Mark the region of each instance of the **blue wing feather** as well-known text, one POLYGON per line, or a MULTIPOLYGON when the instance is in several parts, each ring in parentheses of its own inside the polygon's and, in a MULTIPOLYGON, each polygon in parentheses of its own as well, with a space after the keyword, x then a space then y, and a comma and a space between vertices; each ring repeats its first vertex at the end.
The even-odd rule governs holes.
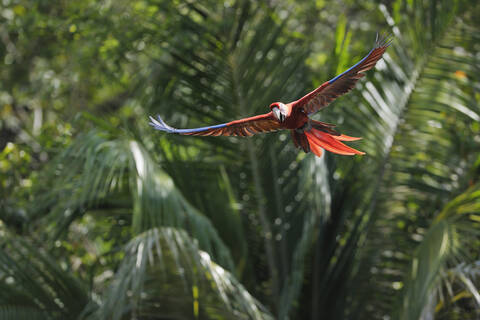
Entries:
POLYGON ((177 129, 167 125, 159 115, 157 115, 157 119, 154 118, 150 116, 150 123, 149 123, 154 129, 167 132, 168 133, 175 133, 179 134, 190 133, 194 133, 204 131, 211 129, 215 129, 222 128, 227 126, 227 123, 216 125, 205 127, 196 128, 188 129, 177 129))
POLYGON ((384 36, 380 36, 377 32, 376 38, 375 45, 367 55, 357 63, 347 70, 328 81, 329 84, 331 84, 341 77, 342 76, 350 71, 359 65, 366 60, 375 49, 382 47, 386 47, 390 46, 391 43, 393 39, 392 39, 391 35, 384 36))
POLYGON ((347 70, 340 74, 328 81, 331 84, 337 80, 339 78, 353 69, 359 65, 363 62, 365 61, 375 48, 373 48, 364 58, 347 70))

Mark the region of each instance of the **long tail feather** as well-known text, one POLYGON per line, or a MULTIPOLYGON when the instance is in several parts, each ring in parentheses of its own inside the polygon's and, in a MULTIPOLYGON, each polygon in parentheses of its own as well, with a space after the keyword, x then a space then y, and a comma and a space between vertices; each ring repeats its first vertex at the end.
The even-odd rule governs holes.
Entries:
POLYGON ((307 133, 307 137, 309 141, 309 143, 315 145, 333 153, 339 154, 342 155, 355 155, 355 152, 347 150, 342 150, 342 148, 338 148, 334 146, 330 143, 322 141, 324 139, 318 139, 315 135, 311 133, 307 133))
POLYGON ((344 155, 353 155, 358 154, 362 155, 366 153, 357 150, 346 145, 339 141, 352 141, 357 140, 353 137, 343 136, 333 136, 329 134, 313 128, 309 131, 306 131, 305 134, 307 138, 310 145, 310 149, 313 150, 319 147, 324 149, 333 153, 344 155), (352 137, 355 140, 351 140, 352 137))
POLYGON ((360 140, 363 138, 357 137, 353 137, 342 134, 338 136, 336 136, 332 135, 333 138, 340 141, 355 141, 360 140))
POLYGON ((320 147, 316 144, 313 143, 309 140, 308 140, 310 144, 310 149, 316 156, 321 157, 323 152, 321 147, 320 147))

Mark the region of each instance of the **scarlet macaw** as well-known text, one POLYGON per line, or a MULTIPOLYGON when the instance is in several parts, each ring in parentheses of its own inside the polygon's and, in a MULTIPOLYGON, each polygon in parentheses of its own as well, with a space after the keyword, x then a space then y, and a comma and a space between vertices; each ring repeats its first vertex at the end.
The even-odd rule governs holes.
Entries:
POLYGON ((164 122, 159 115, 156 120, 150 116, 150 125, 157 130, 184 135, 211 136, 251 136, 255 134, 285 129, 289 129, 294 143, 297 148, 302 148, 307 154, 310 150, 319 158, 322 154, 322 148, 333 153, 344 155, 366 154, 342 143, 341 141, 353 141, 361 139, 344 135, 332 129, 335 125, 313 120, 308 117, 323 108, 339 96, 346 93, 352 89, 358 80, 364 76, 364 72, 372 69, 391 43, 389 39, 381 38, 377 37, 374 47, 363 59, 349 69, 320 86, 300 99, 289 103, 275 102, 270 105, 270 112, 263 114, 226 123, 212 126, 189 129, 178 129, 171 127, 164 122))

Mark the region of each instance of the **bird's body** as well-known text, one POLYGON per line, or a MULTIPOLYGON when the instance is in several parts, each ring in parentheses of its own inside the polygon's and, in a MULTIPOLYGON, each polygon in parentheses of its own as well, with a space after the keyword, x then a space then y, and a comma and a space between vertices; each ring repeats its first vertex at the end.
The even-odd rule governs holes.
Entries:
POLYGON ((300 148, 307 152, 311 151, 320 158, 323 149, 334 153, 346 155, 365 154, 345 145, 340 141, 354 141, 360 139, 343 135, 334 130, 335 125, 313 120, 308 116, 325 107, 336 98, 352 89, 360 78, 364 76, 364 72, 373 68, 391 42, 377 37, 375 45, 368 55, 348 70, 326 82, 316 89, 298 100, 290 103, 275 102, 270 105, 270 112, 263 114, 226 123, 212 126, 190 129, 178 129, 168 126, 158 115, 156 120, 150 116, 150 123, 155 129, 171 133, 186 135, 217 136, 250 136, 257 133, 281 130, 290 130, 293 141, 296 147, 300 148))

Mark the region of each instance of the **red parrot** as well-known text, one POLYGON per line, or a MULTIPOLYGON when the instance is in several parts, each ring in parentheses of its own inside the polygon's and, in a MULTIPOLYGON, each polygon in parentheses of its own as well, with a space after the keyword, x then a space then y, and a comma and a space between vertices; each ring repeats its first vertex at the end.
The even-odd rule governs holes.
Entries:
POLYGON ((319 158, 322 154, 322 148, 333 153, 344 155, 366 154, 342 143, 341 141, 353 141, 362 139, 341 134, 332 129, 336 125, 310 119, 309 116, 325 107, 339 96, 345 94, 353 88, 358 80, 364 76, 364 72, 372 69, 392 42, 386 38, 381 38, 377 37, 374 47, 363 59, 349 69, 323 84, 313 91, 298 100, 285 104, 281 102, 275 102, 270 105, 270 112, 255 116, 212 126, 189 129, 178 129, 171 127, 164 122, 159 115, 156 120, 150 116, 150 125, 157 130, 184 135, 211 136, 251 136, 255 134, 286 129, 290 130, 293 141, 296 147, 307 153, 311 151, 319 158))

